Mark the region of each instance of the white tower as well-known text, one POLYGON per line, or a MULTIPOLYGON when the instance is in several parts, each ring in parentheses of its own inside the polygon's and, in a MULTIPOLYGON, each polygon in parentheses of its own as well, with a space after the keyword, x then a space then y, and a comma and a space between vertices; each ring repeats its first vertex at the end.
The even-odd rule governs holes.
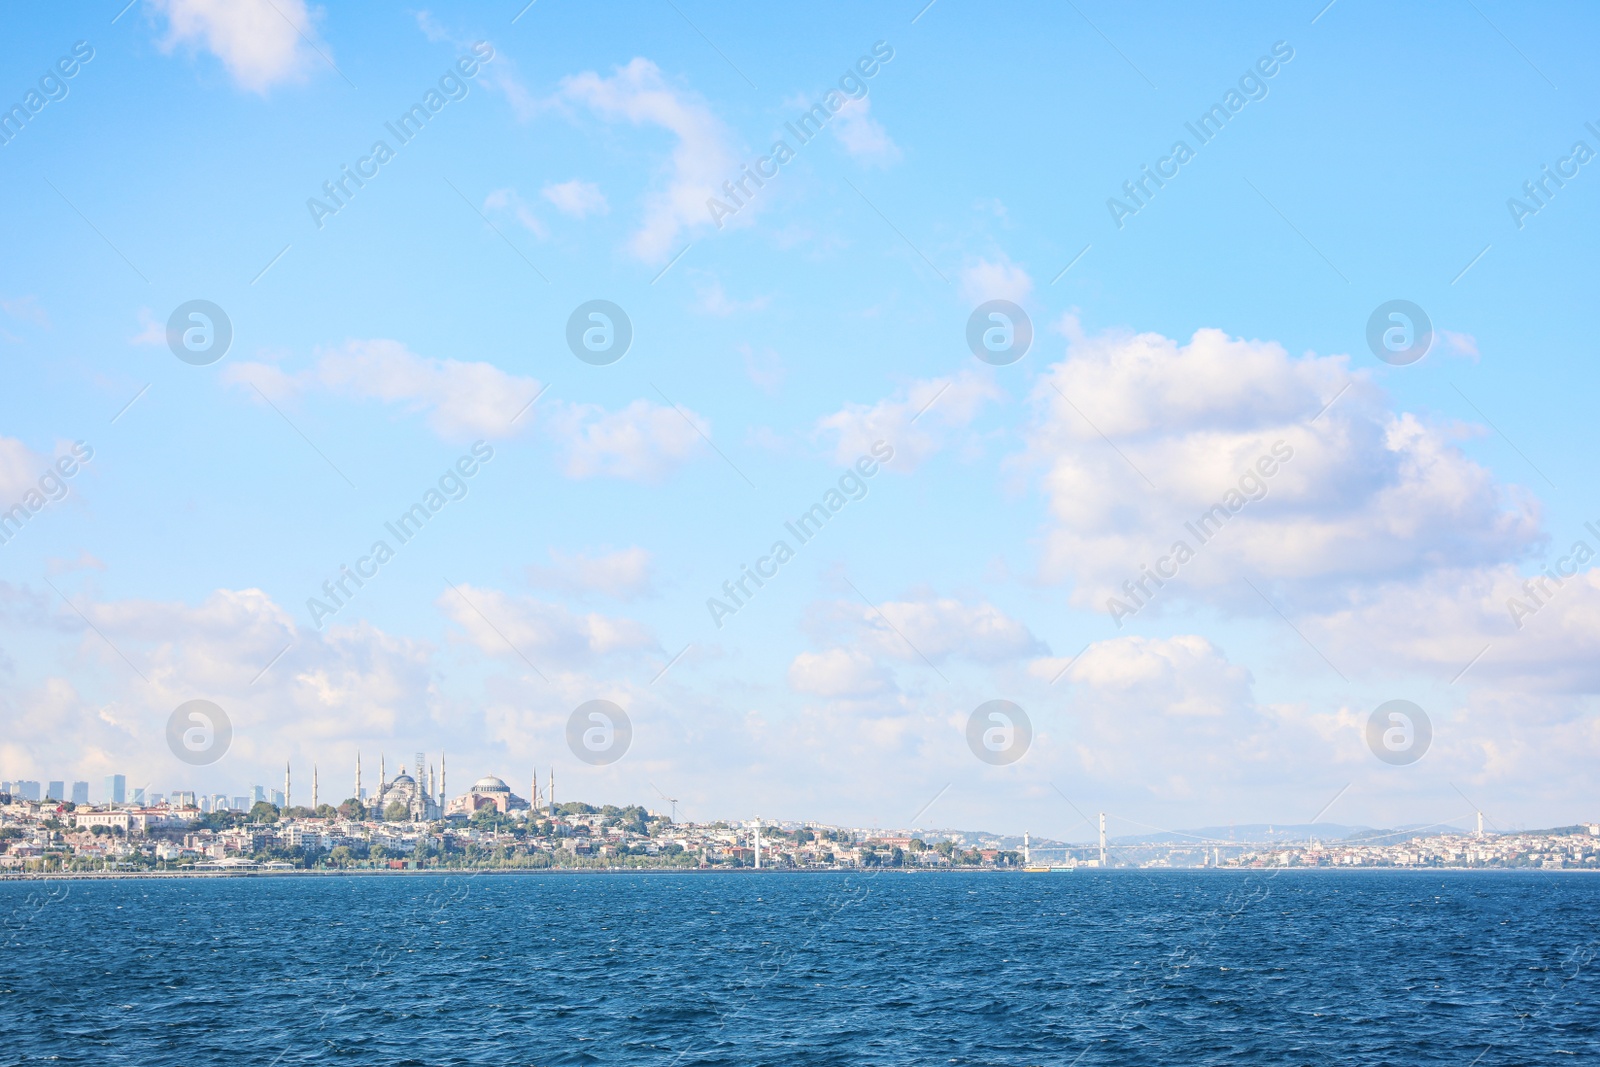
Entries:
POLYGON ((1102 811, 1099 815, 1099 865, 1105 868, 1107 861, 1106 826, 1106 814, 1102 811))
POLYGON ((292 805, 291 792, 291 782, 290 763, 286 759, 285 776, 285 787, 284 791, 285 803, 284 807, 286 813, 292 805))
POLYGON ((312 808, 314 813, 319 804, 318 773, 316 764, 314 762, 313 771, 313 799, 312 808))
POLYGON ((1024 866, 1031 866, 1031 859, 1030 836, 1026 830, 1024 834, 1023 853, 1024 866))
POLYGON ((755 865, 756 869, 761 869, 761 824, 758 816, 754 823, 755 865))

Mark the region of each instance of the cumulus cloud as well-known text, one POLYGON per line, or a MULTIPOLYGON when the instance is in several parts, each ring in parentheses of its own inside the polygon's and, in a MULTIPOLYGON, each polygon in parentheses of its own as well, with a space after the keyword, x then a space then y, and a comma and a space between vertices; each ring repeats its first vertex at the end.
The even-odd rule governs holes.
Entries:
POLYGON ((575 594, 599 593, 619 599, 631 600, 653 594, 653 557, 646 549, 635 546, 627 549, 592 554, 580 553, 566 553, 554 548, 548 549, 553 566, 546 567, 534 565, 527 568, 528 580, 534 585, 575 594))
POLYGON ((549 401, 530 411, 528 404, 543 393, 544 385, 535 379, 511 374, 488 362, 421 357, 399 342, 382 339, 350 341, 337 348, 321 350, 313 367, 295 374, 271 363, 239 362, 223 370, 223 381, 279 402, 314 391, 392 404, 408 415, 423 415, 437 436, 449 442, 512 438, 537 425, 565 453, 564 472, 572 478, 611 477, 657 482, 696 454, 711 426, 696 413, 640 399, 615 412, 590 404, 549 401))
POLYGON ((1194 558, 1182 564, 1177 589, 1162 589, 1154 601, 1214 595, 1255 598, 1238 580, 1247 576, 1302 596, 1333 595, 1348 580, 1380 580, 1442 567, 1497 563, 1523 554, 1540 537, 1537 501, 1517 487, 1502 485, 1459 448, 1462 427, 1437 425, 1387 408, 1384 395, 1340 356, 1291 358, 1278 344, 1231 338, 1217 330, 1200 330, 1186 345, 1152 334, 1075 337, 1065 360, 1053 366, 1033 394, 1043 414, 1030 434, 1029 458, 1038 468, 1052 514, 1043 542, 1041 573, 1047 581, 1072 581, 1074 603, 1103 609, 1110 597, 1128 598, 1124 585, 1186 542, 1194 558), (1221 503, 1227 506, 1198 536, 1188 527, 1221 503))
POLYGON ((541 239, 547 236, 548 230, 544 224, 528 207, 514 189, 507 188, 492 191, 485 199, 483 207, 485 212, 510 212, 521 226, 541 239))
POLYGON ((50 460, 36 453, 18 439, 0 436, 0 511, 14 505, 26 491, 37 488, 37 482, 50 460))
POLYGON ((710 425, 700 416, 641 399, 616 412, 608 412, 594 405, 574 404, 554 409, 547 422, 553 436, 561 442, 566 452, 565 472, 570 478, 611 477, 648 482, 659 481, 698 452, 703 446, 702 433, 710 437, 710 425))
POLYGON ((843 148, 857 160, 872 166, 886 167, 901 159, 901 152, 878 121, 871 116, 869 97, 848 98, 833 117, 831 128, 843 148))
POLYGON ((711 224, 705 204, 722 182, 737 171, 737 161, 724 126, 703 101, 668 84, 655 64, 644 58, 636 58, 607 78, 590 71, 563 79, 558 97, 584 106, 603 119, 656 126, 669 131, 678 139, 660 187, 647 194, 641 225, 632 238, 631 251, 644 261, 662 261, 674 253, 684 229, 711 224))
POLYGON ((580 220, 592 214, 605 214, 609 212, 608 202, 596 184, 574 179, 566 182, 546 184, 541 191, 544 198, 565 214, 580 220))
POLYGON ((886 692, 894 686, 887 672, 868 655, 859 650, 835 648, 818 653, 802 652, 795 657, 788 670, 788 684, 797 692, 829 698, 857 698, 871 696, 886 692))
POLYGON ((903 474, 913 470, 944 447, 955 433, 968 427, 987 404, 1004 397, 991 377, 972 371, 962 371, 952 376, 916 381, 910 387, 872 405, 846 404, 841 410, 818 420, 817 433, 834 437, 834 458, 840 464, 852 463, 860 456, 869 453, 874 442, 884 440, 895 450, 895 458, 888 468, 903 474))
POLYGON ((278 83, 302 81, 317 60, 318 50, 326 56, 329 46, 318 41, 315 26, 317 17, 303 0, 154 0, 155 7, 167 17, 168 31, 160 45, 169 52, 179 45, 202 48, 219 58, 239 87, 262 94, 278 83))
POLYGON ((987 601, 970 602, 950 597, 926 597, 884 602, 875 609, 850 600, 828 605, 812 619, 812 630, 820 635, 831 631, 846 638, 850 647, 894 660, 920 663, 923 657, 938 664, 954 658, 990 665, 1014 662, 1046 653, 1048 648, 1021 622, 987 601))
POLYGON ((1021 305, 1032 292, 1033 282, 1028 272, 1002 255, 996 261, 981 257, 961 270, 959 280, 963 298, 969 303, 976 304, 995 299, 1005 299, 1021 305))
POLYGON ((435 605, 464 631, 471 643, 484 652, 497 657, 527 658, 536 667, 562 667, 613 655, 636 654, 660 648, 650 629, 636 620, 597 613, 577 614, 562 606, 493 589, 462 584, 442 592, 435 605))
POLYGON ((373 399, 397 405, 407 413, 425 413, 429 426, 446 440, 511 437, 520 427, 511 421, 543 388, 536 379, 511 375, 490 363, 421 357, 396 340, 352 340, 337 348, 321 350, 314 368, 294 376, 271 364, 240 362, 223 370, 224 382, 258 388, 269 398, 287 397, 314 388, 357 399, 373 399))

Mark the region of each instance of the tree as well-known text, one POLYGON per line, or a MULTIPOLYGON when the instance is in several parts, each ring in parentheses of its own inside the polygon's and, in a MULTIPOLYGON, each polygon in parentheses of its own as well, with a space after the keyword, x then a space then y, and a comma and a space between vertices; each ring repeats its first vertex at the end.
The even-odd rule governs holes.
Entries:
POLYGON ((256 801, 249 812, 250 821, 262 823, 277 823, 279 816, 278 808, 269 802, 263 801, 256 801))
POLYGON ((317 817, 328 819, 338 817, 339 811, 329 804, 320 804, 315 809, 315 813, 317 817))
POLYGON ((342 844, 334 847, 330 852, 328 858, 330 863, 336 867, 343 868, 349 865, 352 859, 352 855, 350 849, 342 844))
POLYGON ((409 820, 409 809, 401 801, 391 801, 383 810, 383 820, 397 822, 409 820))
POLYGON ((354 820, 362 820, 368 817, 365 806, 359 799, 351 798, 342 802, 337 809, 338 814, 344 818, 354 820))

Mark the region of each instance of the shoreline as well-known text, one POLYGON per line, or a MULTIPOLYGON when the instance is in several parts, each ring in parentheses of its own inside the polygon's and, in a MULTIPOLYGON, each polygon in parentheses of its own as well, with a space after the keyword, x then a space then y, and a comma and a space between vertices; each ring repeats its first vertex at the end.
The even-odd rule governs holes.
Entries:
POLYGON ((228 879, 310 877, 500 876, 559 875, 613 876, 630 874, 700 876, 834 875, 847 874, 951 875, 961 874, 1035 876, 1087 873, 1210 874, 1325 874, 1338 875, 1363 873, 1424 874, 1451 873, 1497 875, 1520 873, 1541 875, 1594 874, 1600 870, 1583 868, 1370 866, 1366 867, 1304 867, 1082 868, 1044 871, 998 868, 794 868, 790 869, 625 867, 607 868, 573 868, 559 867, 508 869, 482 868, 368 869, 356 870, 250 870, 35 872, 0 874, 0 882, 228 879))

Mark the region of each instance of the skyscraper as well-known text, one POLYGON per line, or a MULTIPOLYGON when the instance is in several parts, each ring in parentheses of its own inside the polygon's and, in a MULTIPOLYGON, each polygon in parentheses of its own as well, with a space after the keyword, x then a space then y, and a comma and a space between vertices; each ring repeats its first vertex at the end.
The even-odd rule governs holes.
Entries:
POLYGON ((46 793, 46 799, 61 802, 66 799, 65 784, 63 781, 57 780, 48 782, 46 793))
POLYGON ((76 781, 72 783, 71 798, 72 802, 76 805, 87 805, 89 802, 89 785, 87 781, 76 781))
POLYGON ((126 804, 126 776, 121 774, 107 775, 105 780, 106 798, 107 802, 113 804, 126 804))
POLYGON ((40 798, 40 784, 36 781, 22 780, 14 783, 13 789, 14 795, 20 798, 37 802, 40 798))

